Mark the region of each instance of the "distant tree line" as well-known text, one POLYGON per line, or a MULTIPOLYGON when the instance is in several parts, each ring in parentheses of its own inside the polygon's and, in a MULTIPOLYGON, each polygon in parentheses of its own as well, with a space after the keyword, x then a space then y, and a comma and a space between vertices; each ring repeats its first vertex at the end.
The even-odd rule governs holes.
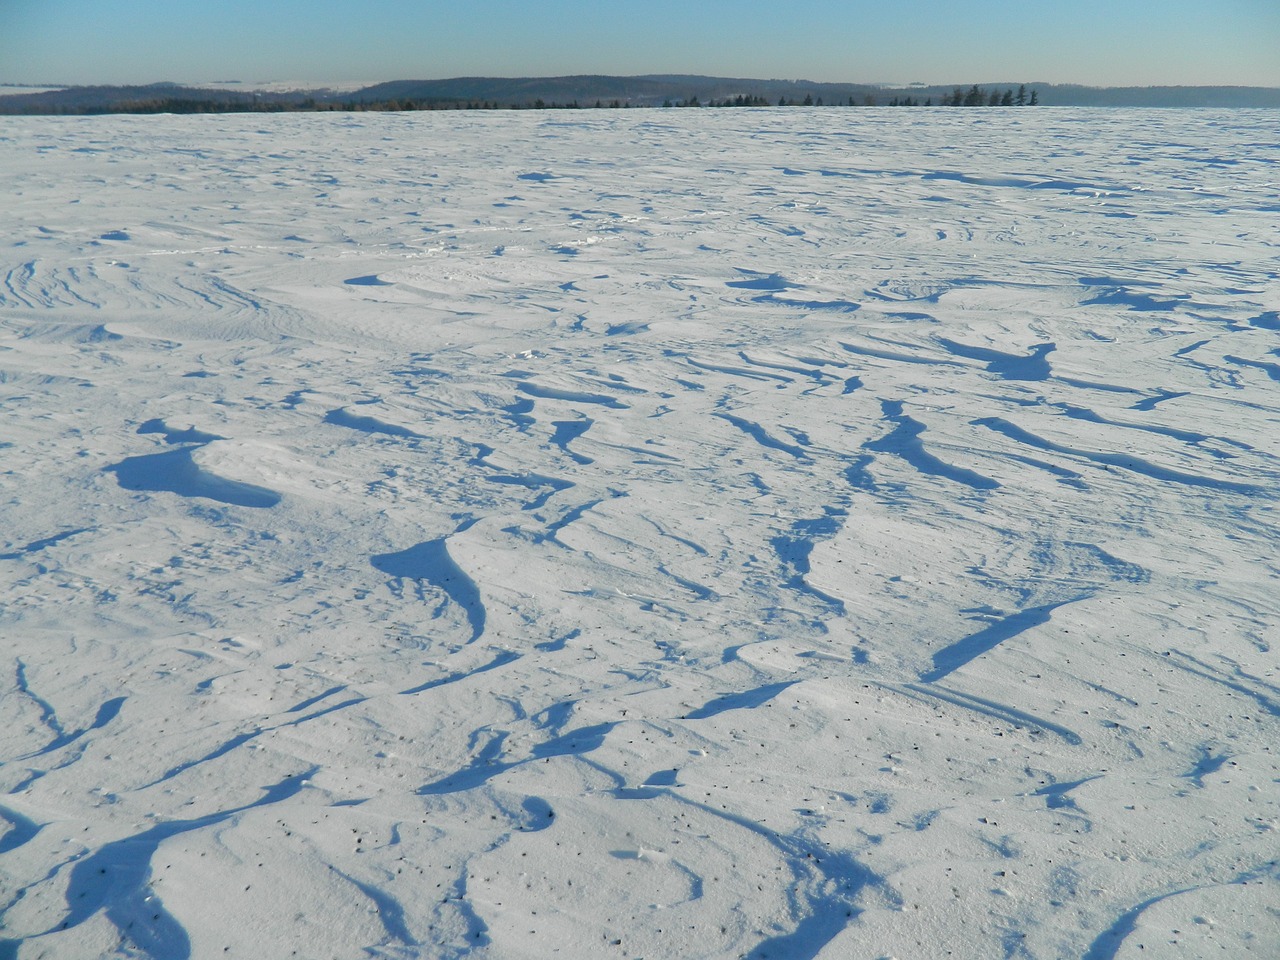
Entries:
MULTIPOLYGON (((1015 94, 1011 87, 1002 93, 994 89, 989 92, 975 84, 967 91, 960 87, 955 88, 953 93, 940 97, 937 106, 1039 106, 1038 93, 1022 84, 1015 94)), ((694 95, 682 101, 665 100, 663 108, 706 107, 765 107, 775 105, 762 96, 742 96, 702 102, 694 95)), ((822 98, 807 94, 802 100, 779 98, 775 106, 782 107, 796 106, 815 107, 827 106, 822 98)), ((926 98, 923 102, 911 96, 902 97, 894 96, 887 106, 935 106, 933 98, 926 98)), ((867 94, 860 101, 849 95, 846 102, 829 104, 833 106, 878 106, 875 95, 867 94)))
POLYGON ((234 89, 237 80, 206 89, 167 82, 144 85, 96 85, 27 90, 19 85, 0 84, 0 114, 215 113, 241 112, 562 109, 619 109, 643 107, 749 107, 804 106, 1007 107, 1044 105, 1085 107, 1280 108, 1280 87, 1158 87, 1096 88, 1077 85, 1041 84, 1038 91, 1017 83, 959 86, 914 84, 903 86, 821 83, 816 81, 678 76, 631 77, 589 76, 537 78, 468 78, 393 81, 341 92, 324 89, 278 91, 234 89))
POLYGON ((951 95, 942 97, 939 105, 972 107, 979 106, 1039 106, 1038 93, 1033 89, 1029 93, 1025 85, 1020 85, 1016 94, 1010 87, 1002 93, 995 89, 987 91, 975 84, 966 91, 959 87, 955 88, 951 95))
MULTIPOLYGON (((546 101, 540 97, 532 101, 501 104, 496 100, 465 100, 403 97, 372 100, 318 100, 313 97, 295 100, 278 98, 161 96, 121 100, 107 105, 21 107, 0 112, 49 115, 273 113, 292 112, 387 112, 457 110, 627 109, 638 105, 617 99, 606 101, 598 99, 586 108, 576 100, 566 102, 546 101)), ((800 100, 781 97, 775 103, 760 95, 740 94, 735 96, 702 101, 696 94, 679 101, 665 100, 661 106, 667 108, 694 108, 771 107, 877 106, 877 98, 867 93, 858 101, 851 94, 845 102, 824 103, 823 97, 807 94, 800 100)), ((1038 106, 1037 92, 1021 85, 1016 92, 1012 89, 987 91, 975 84, 966 91, 960 87, 938 99, 937 106, 1038 106)), ((894 96, 887 106, 935 106, 932 97, 922 103, 916 98, 894 96)))
POLYGON ((107 105, 36 107, 18 109, 15 113, 51 115, 157 114, 161 113, 182 114, 261 113, 293 112, 308 108, 282 101, 219 100, 183 97, 156 97, 124 101, 107 105))

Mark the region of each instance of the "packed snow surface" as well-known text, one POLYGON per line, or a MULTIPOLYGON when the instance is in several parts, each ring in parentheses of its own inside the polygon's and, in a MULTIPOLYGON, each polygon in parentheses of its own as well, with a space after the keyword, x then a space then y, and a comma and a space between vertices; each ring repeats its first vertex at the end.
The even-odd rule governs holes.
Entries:
POLYGON ((0 128, 0 406, 0 957, 1085 958, 1280 956, 1280 679, 1277 670, 1280 431, 1280 145, 1274 112, 795 109, 110 118, 6 118, 0 128))

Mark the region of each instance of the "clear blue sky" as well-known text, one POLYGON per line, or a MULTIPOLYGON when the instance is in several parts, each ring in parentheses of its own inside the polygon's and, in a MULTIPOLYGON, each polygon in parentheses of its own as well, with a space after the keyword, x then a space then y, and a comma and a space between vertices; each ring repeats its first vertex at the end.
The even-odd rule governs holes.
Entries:
POLYGON ((1280 86, 1280 0, 915 0, 906 4, 880 0, 621 0, 615 3, 581 0, 165 0, 0 0, 0 83, 117 83, 292 80, 331 81, 441 78, 466 75, 524 76, 667 73, 866 82, 1073 82, 1094 85, 1231 84, 1280 86))

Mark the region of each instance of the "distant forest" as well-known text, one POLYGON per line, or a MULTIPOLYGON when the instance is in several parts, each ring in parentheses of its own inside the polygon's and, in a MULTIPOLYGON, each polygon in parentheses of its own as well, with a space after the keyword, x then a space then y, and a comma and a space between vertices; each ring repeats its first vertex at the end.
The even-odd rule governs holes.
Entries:
POLYGON ((1280 89, 1236 87, 1093 88, 1080 86, 1011 84, 887 87, 878 85, 821 83, 799 80, 759 80, 686 76, 609 77, 604 75, 549 78, 460 78, 430 81, 392 81, 341 94, 328 90, 257 92, 247 89, 190 87, 169 83, 140 86, 89 86, 7 93, 0 86, 0 114, 52 115, 328 111, 396 111, 441 110, 801 107, 933 107, 1114 106, 1137 107, 1280 107, 1280 89))
MULTIPOLYGON (((32 109, 15 112, 84 115, 112 113, 127 114, 173 114, 365 111, 482 110, 607 109, 652 108, 659 105, 645 103, 635 104, 615 98, 608 101, 597 99, 592 103, 546 101, 540 97, 530 102, 469 101, 416 98, 321 100, 309 96, 299 100, 233 97, 158 96, 119 100, 109 104, 61 105, 52 109, 32 109)), ((783 95, 774 103, 762 96, 746 95, 703 101, 696 95, 680 100, 664 99, 661 108, 683 108, 871 106, 914 107, 935 105, 932 97, 895 96, 886 101, 869 93, 858 99, 850 95, 845 102, 825 103, 823 97, 806 94, 802 99, 789 100, 783 95)), ((958 87, 937 99, 938 106, 984 107, 1038 106, 1038 93, 1021 85, 1016 94, 1012 88, 988 91, 974 84, 968 91, 958 87)), ((5 105, 0 98, 0 114, 5 105)))

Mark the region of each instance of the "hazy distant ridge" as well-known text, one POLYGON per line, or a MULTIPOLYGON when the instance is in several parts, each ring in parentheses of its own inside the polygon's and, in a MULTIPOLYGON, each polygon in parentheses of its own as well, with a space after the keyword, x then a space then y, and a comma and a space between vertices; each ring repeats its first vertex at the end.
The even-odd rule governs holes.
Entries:
MULTIPOLYGON (((540 78, 463 77, 432 80, 395 80, 348 92, 319 89, 282 92, 203 88, 167 82, 140 86, 80 86, 0 95, 0 113, 70 113, 131 112, 174 105, 194 109, 224 110, 337 108, 397 105, 428 106, 496 105, 502 107, 545 105, 657 106, 695 101, 704 104, 741 97, 759 98, 771 104, 812 102, 827 105, 885 105, 910 98, 915 104, 938 103, 958 88, 966 91, 973 82, 941 85, 892 86, 852 83, 826 83, 802 80, 725 78, 690 75, 607 76, 583 75, 540 78)), ((1052 106, 1280 108, 1280 88, 1220 86, 1093 87, 1025 82, 1026 89, 1037 91, 1040 104, 1052 106)), ((986 91, 1018 90, 1022 82, 978 83, 986 91)))
MULTIPOLYGON (((908 97, 923 102, 931 98, 935 103, 958 88, 968 89, 974 81, 951 84, 893 86, 859 83, 827 83, 803 80, 724 78, 689 75, 652 75, 631 77, 575 76, 548 78, 503 78, 469 77, 434 80, 402 80, 375 85, 345 96, 354 100, 398 99, 496 101, 502 104, 542 101, 592 106, 598 99, 606 105, 615 99, 635 105, 659 105, 667 100, 680 101, 695 97, 704 102, 739 96, 761 96, 773 103, 785 98, 789 103, 821 98, 826 105, 846 104, 851 96, 860 105, 869 97, 881 104, 908 97)), ((1026 82, 1027 89, 1037 89, 1042 104, 1066 106, 1240 107, 1280 107, 1280 88, 1238 87, 1095 87, 1026 82)), ((1024 81, 977 84, 987 90, 1017 90, 1024 81)))

